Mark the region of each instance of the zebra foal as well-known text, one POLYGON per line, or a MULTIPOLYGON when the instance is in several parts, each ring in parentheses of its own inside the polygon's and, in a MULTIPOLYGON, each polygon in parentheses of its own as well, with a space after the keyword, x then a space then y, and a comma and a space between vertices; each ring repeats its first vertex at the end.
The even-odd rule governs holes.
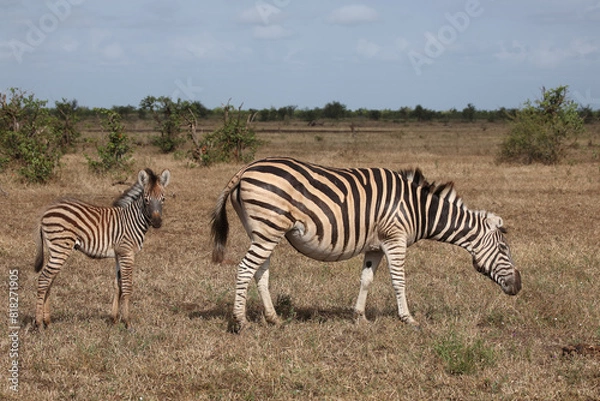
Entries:
POLYGON ((112 207, 97 206, 74 199, 62 199, 49 206, 42 215, 36 237, 37 252, 34 266, 36 272, 41 272, 38 277, 35 327, 46 326, 50 323, 49 293, 54 279, 73 250, 78 250, 92 258, 116 258, 115 294, 113 299, 112 314, 114 323, 119 322, 119 311, 123 322, 129 328, 129 299, 132 292, 132 271, 135 253, 142 249, 144 238, 150 226, 160 228, 162 224, 162 208, 165 197, 165 189, 170 179, 170 170, 164 170, 159 177, 150 168, 139 171, 136 183, 115 200, 112 207), (44 266, 44 242, 48 249, 48 261, 44 266))
POLYGON ((228 196, 252 242, 238 267, 233 314, 240 331, 246 326, 246 299, 249 282, 254 278, 263 303, 266 320, 271 323, 279 323, 268 289, 270 255, 278 243, 285 237, 294 248, 306 256, 323 261, 338 261, 364 254, 359 294, 355 306, 355 315, 363 321, 368 290, 380 261, 386 256, 397 303, 399 319, 418 327, 408 308, 406 299, 404 265, 407 247, 422 239, 430 239, 461 246, 472 255, 474 268, 499 285, 506 294, 515 295, 521 290, 521 277, 512 260, 509 247, 505 239, 502 219, 492 213, 468 210, 457 195, 452 183, 437 185, 428 183, 419 169, 396 172, 381 168, 331 168, 287 158, 268 158, 250 164, 240 170, 229 182, 219 196, 212 216, 213 262, 221 262, 223 258, 229 230, 226 208, 228 196))

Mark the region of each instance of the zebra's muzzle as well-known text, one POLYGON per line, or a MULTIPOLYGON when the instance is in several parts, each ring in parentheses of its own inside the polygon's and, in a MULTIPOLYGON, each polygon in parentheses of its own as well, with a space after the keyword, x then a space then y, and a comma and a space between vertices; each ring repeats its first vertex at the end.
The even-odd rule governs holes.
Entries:
POLYGON ((519 293, 522 287, 520 273, 516 268, 512 277, 508 277, 502 284, 501 286, 504 292, 509 295, 515 295, 519 293))
POLYGON ((153 212, 150 219, 150 223, 153 228, 160 228, 162 225, 162 217, 160 213, 158 212, 153 212))

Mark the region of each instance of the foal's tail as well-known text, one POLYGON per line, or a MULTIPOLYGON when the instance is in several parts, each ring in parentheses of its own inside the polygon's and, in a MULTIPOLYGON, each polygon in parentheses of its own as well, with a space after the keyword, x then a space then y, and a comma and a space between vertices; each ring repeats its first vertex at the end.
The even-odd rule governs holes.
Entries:
POLYGON ((36 255, 34 263, 34 268, 36 272, 40 272, 42 270, 44 259, 44 253, 43 234, 41 225, 39 225, 34 235, 36 244, 36 255))

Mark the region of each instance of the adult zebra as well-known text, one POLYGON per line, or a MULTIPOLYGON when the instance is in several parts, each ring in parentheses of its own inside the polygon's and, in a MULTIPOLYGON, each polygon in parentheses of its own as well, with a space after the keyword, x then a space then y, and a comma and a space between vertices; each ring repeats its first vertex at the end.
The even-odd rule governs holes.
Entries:
POLYGON ((461 246, 472 254, 474 268, 500 285, 505 293, 515 295, 521 290, 521 277, 511 258, 509 247, 504 238, 501 218, 491 213, 466 209, 451 183, 437 185, 428 183, 419 169, 396 172, 381 168, 331 168, 287 158, 268 158, 250 164, 243 168, 231 179, 218 198, 212 218, 213 262, 222 262, 228 235, 226 200, 231 194, 231 202, 251 240, 251 245, 238 267, 233 315, 240 331, 246 326, 246 296, 249 283, 254 276, 264 306, 265 320, 275 324, 279 322, 268 290, 270 254, 285 235, 293 247, 303 254, 317 260, 326 261, 344 260, 364 252, 360 289, 355 308, 357 318, 364 319, 367 292, 382 257, 386 256, 396 296, 399 316, 402 321, 418 326, 409 311, 406 300, 404 265, 407 247, 422 239, 432 239, 461 246))
POLYGON ((114 257, 116 261, 115 291, 112 309, 113 322, 118 323, 120 308, 122 321, 129 327, 129 299, 132 292, 132 271, 135 252, 142 249, 144 238, 150 226, 160 228, 162 224, 162 208, 165 197, 165 189, 170 179, 170 170, 164 170, 159 177, 150 168, 139 171, 136 183, 115 200, 112 207, 95 206, 75 199, 63 199, 49 206, 42 216, 36 237, 37 253, 34 265, 36 272, 41 272, 38 278, 35 327, 47 326, 50 322, 49 296, 52 282, 73 250, 78 250, 93 258, 103 258, 114 257), (47 263, 44 267, 44 241, 47 245, 49 256, 47 263))

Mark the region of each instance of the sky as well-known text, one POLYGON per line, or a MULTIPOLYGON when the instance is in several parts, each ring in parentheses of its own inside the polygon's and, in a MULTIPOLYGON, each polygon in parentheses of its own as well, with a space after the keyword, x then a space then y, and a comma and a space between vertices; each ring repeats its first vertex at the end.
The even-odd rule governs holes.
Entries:
POLYGON ((321 107, 336 100, 351 109, 396 109, 418 105, 435 110, 464 109, 470 102, 478 109, 513 108, 540 97, 541 89, 568 85, 571 98, 582 105, 600 110, 600 0, 464 0, 394 1, 236 0, 214 1, 174 0, 170 1, 0 0, 0 93, 16 86, 52 104, 63 99, 76 99, 80 105, 90 107, 137 106, 145 96, 165 96, 200 102, 211 109, 231 101, 231 105, 258 109, 291 105, 303 108, 321 107))

